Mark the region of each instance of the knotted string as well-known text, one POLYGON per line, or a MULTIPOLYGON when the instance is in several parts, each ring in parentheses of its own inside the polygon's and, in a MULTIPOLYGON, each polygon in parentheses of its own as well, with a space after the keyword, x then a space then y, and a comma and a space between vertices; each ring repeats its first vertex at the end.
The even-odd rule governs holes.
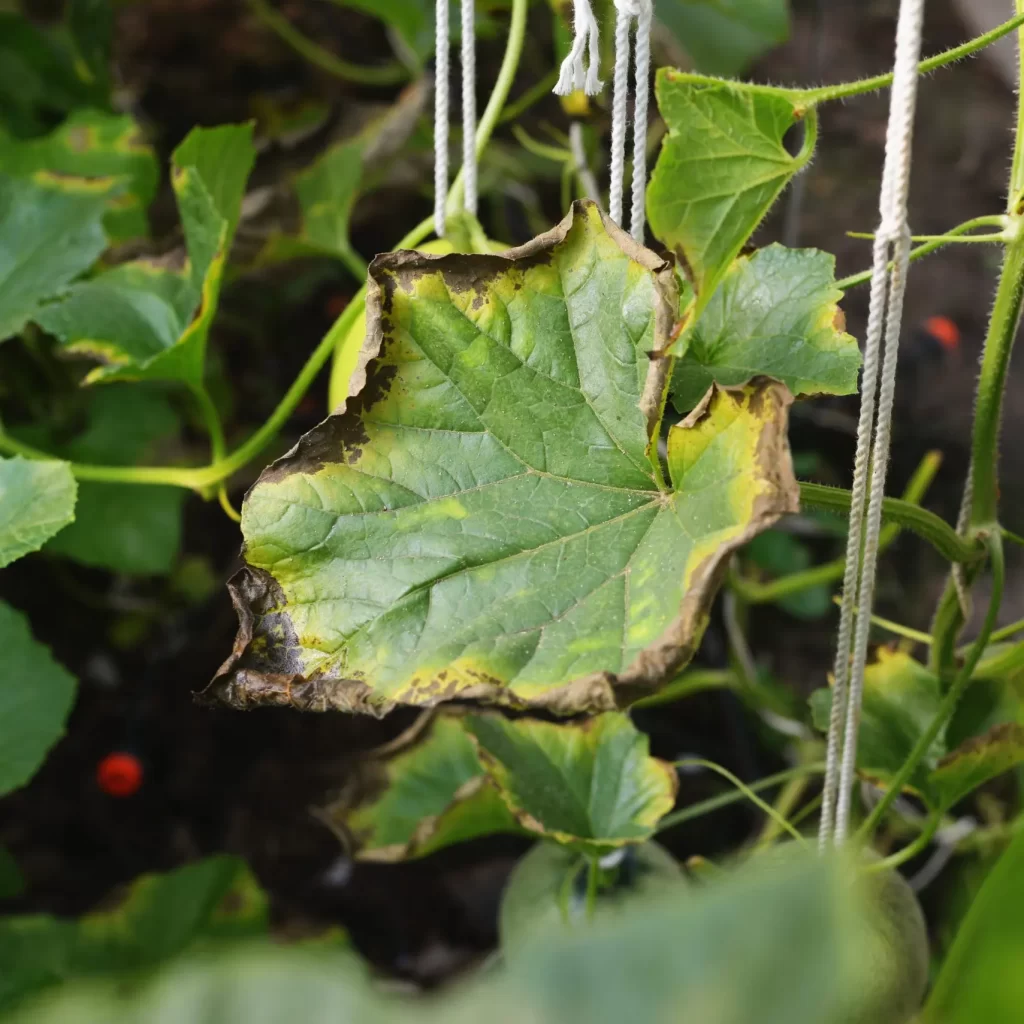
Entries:
POLYGON ((558 80, 553 90, 556 95, 566 96, 577 90, 582 90, 589 96, 598 95, 604 87, 599 78, 600 47, 599 40, 599 28, 589 0, 574 0, 574 41, 569 53, 562 63, 558 80), (583 59, 587 56, 586 68, 583 59))

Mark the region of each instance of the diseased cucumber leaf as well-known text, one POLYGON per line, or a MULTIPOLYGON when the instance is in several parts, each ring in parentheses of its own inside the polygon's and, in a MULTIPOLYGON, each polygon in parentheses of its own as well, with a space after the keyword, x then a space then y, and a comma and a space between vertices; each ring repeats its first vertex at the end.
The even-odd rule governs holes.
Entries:
POLYGON ((35 319, 73 351, 93 356, 103 364, 91 372, 86 381, 175 379, 197 388, 202 385, 207 337, 218 303, 224 267, 239 214, 245 183, 254 159, 251 124, 193 129, 172 156, 172 181, 184 229, 187 260, 180 272, 143 259, 119 266, 94 279, 74 286, 58 301, 44 308, 35 319))
POLYGON ((0 569, 30 552, 39 550, 45 542, 74 520, 77 486, 68 464, 60 461, 33 461, 16 458, 0 458, 0 569))
POLYGON ((789 34, 789 0, 675 0, 656 6, 656 14, 660 21, 671 30, 690 57, 696 70, 708 74, 732 77, 742 74, 754 60, 767 50, 785 41, 789 34))
POLYGON ((215 856, 160 875, 146 875, 135 880, 116 908, 89 914, 76 921, 40 915, 0 919, 0 1009, 8 1010, 28 995, 55 984, 96 975, 126 975, 150 969, 204 940, 241 938, 265 934, 267 926, 267 900, 242 861, 230 856, 215 856))
POLYGON ((34 639, 26 616, 0 600, 0 796, 23 785, 36 773, 52 746, 61 736, 74 699, 76 679, 53 658, 47 647, 34 639))
POLYGON ((783 381, 794 395, 855 393, 861 358, 856 340, 845 332, 845 321, 837 303, 843 294, 835 285, 833 256, 812 249, 792 250, 774 244, 747 257, 739 257, 726 272, 689 335, 687 347, 676 362, 670 393, 674 406, 683 413, 695 406, 713 381, 729 387, 743 384, 762 374, 783 381))
POLYGON ((428 855, 449 845, 484 835, 523 831, 484 771, 463 719, 450 716, 438 716, 410 748, 399 751, 385 762, 370 763, 367 797, 341 814, 342 826, 352 835, 358 860, 397 861, 428 855))
POLYGON ((734 392, 715 390, 668 436, 668 484, 648 438, 660 411, 664 362, 648 354, 665 349, 677 313, 673 269, 603 220, 595 206, 581 202, 555 230, 504 256, 385 254, 371 265, 367 344, 353 379, 353 398, 265 472, 246 499, 242 521, 248 567, 231 584, 242 624, 234 651, 207 693, 236 707, 268 702, 384 713, 394 704, 431 705, 455 698, 566 712, 609 709, 666 681, 690 658, 706 624, 709 605, 729 553, 797 505, 785 431, 789 392, 765 380, 734 392))
MULTIPOLYGON (((858 773, 883 787, 893 778, 939 710, 944 695, 938 677, 908 655, 880 647, 877 661, 867 667, 857 753, 858 773)), ((1024 761, 1024 728, 1013 722, 996 725, 980 736, 969 738, 950 751, 944 726, 908 782, 907 789, 923 798, 930 806, 944 812, 983 783, 1024 761)), ((824 689, 816 691, 810 699, 814 722, 820 730, 827 731, 832 692, 824 689)))
POLYGON ((0 165, 6 174, 18 177, 28 177, 39 171, 48 171, 58 175, 99 176, 125 181, 124 187, 108 200, 103 222, 109 239, 115 242, 150 234, 146 210, 156 191, 159 174, 155 156, 151 147, 142 141, 138 127, 131 117, 107 114, 92 110, 80 110, 75 112, 60 126, 44 137, 26 140, 0 136, 0 165))
POLYGON ((559 842, 599 853, 630 843, 640 843, 651 837, 660 818, 674 806, 677 784, 675 768, 649 755, 649 740, 623 713, 609 713, 575 724, 565 725, 522 719, 511 721, 497 715, 471 716, 466 725, 479 747, 480 757, 514 816, 526 829, 559 842))
MULTIPOLYGON (((183 506, 188 493, 176 487, 82 481, 79 485, 74 521, 48 543, 46 550, 72 559, 84 565, 129 574, 162 574, 171 571, 180 550, 183 506)), ((162 393, 154 385, 92 389, 85 393, 84 430, 70 441, 63 441, 46 427, 23 428, 15 432, 19 438, 75 462, 131 466, 147 458, 157 444, 173 442, 179 427, 178 417, 162 393)))
POLYGON ((577 723, 556 724, 525 719, 508 720, 496 715, 440 716, 407 747, 393 752, 385 762, 370 761, 361 788, 364 794, 355 806, 334 810, 343 828, 352 836, 360 860, 393 861, 423 856, 460 841, 497 833, 538 834, 592 853, 648 839, 658 821, 673 806, 677 779, 673 767, 648 756, 648 741, 623 714, 614 713, 577 723))
POLYGON ((34 315, 42 302, 54 295, 91 266, 107 245, 101 222, 107 198, 114 184, 108 179, 87 180, 82 178, 60 177, 42 172, 23 180, 0 172, 0 342, 19 332, 34 315))
POLYGON ((669 68, 658 71, 656 88, 658 104, 668 130, 647 191, 648 216, 653 235, 680 258, 698 294, 697 314, 703 309, 744 245, 790 179, 809 161, 813 145, 795 157, 782 145, 785 134, 800 119, 790 96, 747 91, 734 84, 695 82, 669 68))

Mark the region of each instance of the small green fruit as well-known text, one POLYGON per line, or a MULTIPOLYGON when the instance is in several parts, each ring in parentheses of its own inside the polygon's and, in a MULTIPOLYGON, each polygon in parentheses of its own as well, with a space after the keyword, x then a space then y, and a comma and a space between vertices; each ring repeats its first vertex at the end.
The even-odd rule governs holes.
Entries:
MULTIPOLYGON (((920 1009, 927 984, 930 954, 925 919, 913 890, 897 870, 859 872, 855 883, 868 908, 867 923, 873 935, 863 945, 870 953, 866 971, 873 984, 859 1013, 851 1017, 850 1024, 907 1024, 920 1009)), ((876 864, 881 858, 873 850, 861 854, 862 859, 876 864)))
MULTIPOLYGON (((571 930, 587 927, 586 896, 587 864, 579 853, 551 842, 541 841, 519 861, 508 880, 500 909, 499 928, 502 949, 507 956, 513 956, 527 943, 552 930, 571 930), (562 910, 563 892, 568 893, 568 916, 562 910)), ((653 900, 688 887, 688 883, 676 860, 662 847, 652 841, 623 850, 624 860, 616 869, 602 872, 605 884, 599 889, 593 920, 604 920, 641 900, 653 900)))

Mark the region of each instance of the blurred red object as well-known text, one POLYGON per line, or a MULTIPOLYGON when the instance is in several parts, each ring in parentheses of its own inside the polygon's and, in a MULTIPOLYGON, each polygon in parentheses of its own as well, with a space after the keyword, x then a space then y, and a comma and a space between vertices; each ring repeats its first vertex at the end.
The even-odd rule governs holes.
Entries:
POLYGON ((115 751, 104 757, 97 766, 96 779, 99 788, 107 795, 118 798, 130 797, 140 790, 144 780, 144 770, 141 760, 134 754, 128 751, 115 751))

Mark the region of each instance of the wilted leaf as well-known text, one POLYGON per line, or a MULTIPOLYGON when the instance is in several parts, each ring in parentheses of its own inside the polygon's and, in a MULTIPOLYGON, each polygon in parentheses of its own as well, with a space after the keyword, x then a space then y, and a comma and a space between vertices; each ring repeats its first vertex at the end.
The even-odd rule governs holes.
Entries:
POLYGON ((196 387, 202 385, 207 337, 217 307, 223 272, 248 173, 254 159, 251 124, 193 130, 172 156, 172 181, 182 221, 188 258, 181 272, 143 260, 121 265, 94 279, 72 287, 62 299, 46 307, 35 319, 74 351, 92 356, 103 363, 86 380, 137 379, 177 379, 196 387))
POLYGON ((527 720, 510 721, 496 715, 470 717, 466 725, 478 743, 482 761, 517 820, 527 829, 565 844, 600 851, 650 838, 659 820, 673 807, 678 781, 674 767, 649 756, 649 741, 623 713, 609 713, 582 722, 565 725, 527 720))
POLYGON ((692 656, 728 553, 797 505, 785 433, 788 392, 764 381, 737 392, 716 391, 668 436, 669 484, 665 484, 647 432, 659 409, 659 387, 644 397, 652 351, 664 348, 676 312, 672 269, 603 220, 594 205, 579 204, 557 229, 506 256, 433 256, 404 252, 378 257, 371 270, 367 344, 345 413, 330 417, 260 478, 243 507, 247 568, 232 583, 242 626, 233 653, 207 695, 239 707, 261 702, 384 712, 394 703, 430 705, 454 698, 569 711, 608 709, 663 682, 692 656))
POLYGON ((52 746, 61 736, 74 699, 76 680, 52 656, 48 648, 36 641, 25 616, 0 600, 0 795, 24 785, 36 772, 52 746))
POLYGON ((712 382, 727 386, 743 385, 755 376, 764 375, 783 381, 794 395, 822 394, 850 394, 856 391, 860 354, 856 340, 844 331, 845 322, 837 304, 843 293, 835 287, 833 256, 812 249, 792 250, 773 244, 749 257, 739 257, 725 274, 689 336, 688 346, 676 363, 670 392, 674 406, 684 413, 695 406, 712 382))
POLYGON ((522 831, 484 771, 462 718, 440 716, 432 722, 427 733, 412 746, 383 763, 368 766, 373 775, 371 796, 343 815, 343 824, 355 840, 357 858, 365 860, 394 861, 424 856, 449 845, 481 835, 522 831))
POLYGON ((78 921, 41 915, 0 919, 0 1007, 6 1010, 32 992, 58 982, 95 975, 123 975, 152 968, 177 955, 200 940, 231 939, 265 934, 267 925, 267 901, 243 863, 232 856, 215 856, 161 875, 146 875, 135 880, 117 907, 84 916, 78 921))
POLYGON ((0 137, 0 165, 8 175, 27 178, 40 170, 62 175, 97 176, 125 180, 125 187, 107 200, 104 226, 110 239, 116 241, 148 235, 149 231, 146 210, 156 191, 159 173, 153 149, 142 141, 138 127, 131 117, 106 114, 92 110, 78 110, 47 136, 28 140, 0 137))
POLYGON ((75 518, 76 482, 67 463, 56 461, 30 461, 17 457, 9 459, 0 458, 0 569, 27 553, 34 552, 75 518))
POLYGON ((106 179, 89 180, 39 173, 27 181, 0 173, 0 342, 19 332, 28 320, 32 318, 43 301, 53 296, 70 281, 89 268, 107 245, 101 223, 106 200, 111 191, 111 182, 106 179))
MULTIPOLYGON (((879 785, 888 785, 938 712, 944 694, 937 677, 907 654, 880 647, 877 661, 867 667, 857 754, 858 772, 879 785)), ((1024 729, 1010 722, 993 728, 983 735, 965 740, 956 749, 948 751, 945 726, 911 776, 907 788, 924 799, 931 807, 944 811, 986 781, 1024 761, 1024 729)), ((810 696, 814 722, 818 729, 827 730, 832 691, 820 689, 810 696)))
POLYGON ((787 131, 800 119, 791 100, 784 95, 751 92, 729 84, 693 82, 672 69, 662 69, 657 76, 657 102, 668 129, 647 193, 648 214, 653 235, 682 259, 698 292, 698 311, 706 304, 742 247, 792 176, 810 159, 810 151, 792 157, 782 143, 787 131))
POLYGON ((789 34, 789 0, 674 0, 656 7, 657 16, 673 33, 689 55, 696 70, 709 74, 728 76, 738 76, 763 52, 785 41, 789 34))
MULTIPOLYGON (((188 492, 177 487, 86 482, 80 482, 74 521, 47 544, 47 551, 68 557, 85 565, 122 573, 161 574, 171 570, 180 549, 182 508, 188 492)), ((19 437, 75 462, 130 466, 145 458, 157 443, 172 439, 178 430, 178 418, 164 396, 149 385, 91 390, 86 394, 85 429, 70 442, 60 443, 46 427, 18 431, 19 437)))

